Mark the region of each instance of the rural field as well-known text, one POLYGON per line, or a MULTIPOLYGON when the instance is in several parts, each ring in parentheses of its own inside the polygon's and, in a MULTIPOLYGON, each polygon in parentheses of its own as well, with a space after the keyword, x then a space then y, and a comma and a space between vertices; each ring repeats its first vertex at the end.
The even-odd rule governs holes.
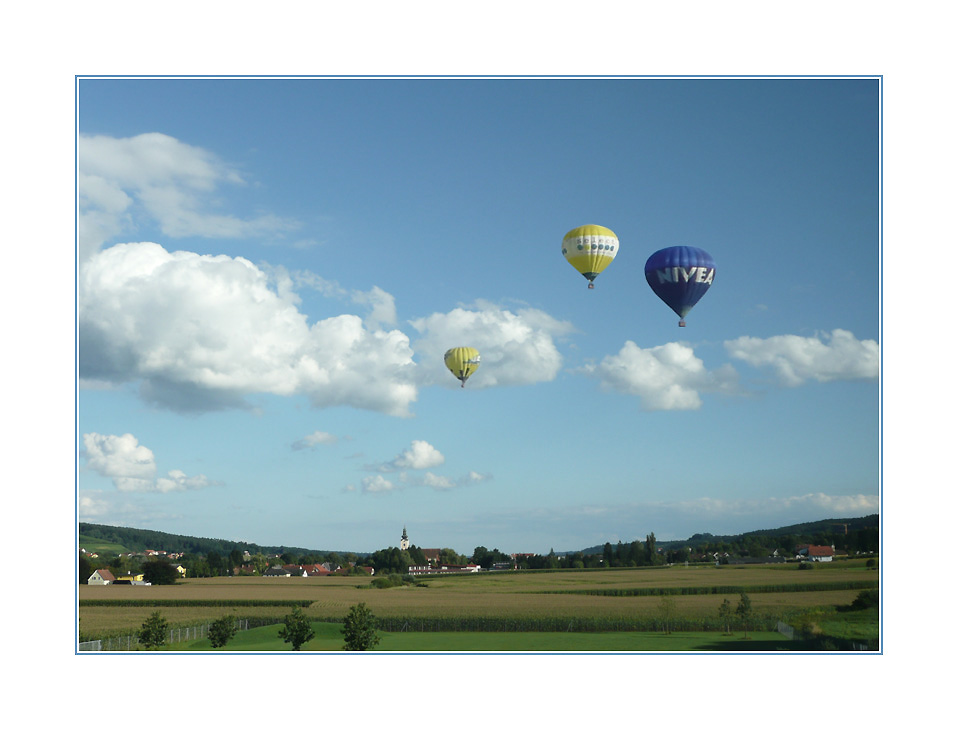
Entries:
MULTIPOLYGON (((168 586, 79 586, 78 618, 81 640, 135 633, 150 614, 158 609, 171 626, 190 626, 230 615, 240 618, 281 619, 297 604, 314 621, 341 621, 351 606, 365 602, 386 631, 433 632, 545 631, 593 632, 659 630, 666 616, 675 630, 723 631, 718 609, 726 598, 735 608, 742 590, 751 598, 754 628, 768 630, 778 620, 797 622, 851 604, 863 589, 878 588, 878 571, 866 567, 864 561, 847 560, 800 571, 796 564, 769 566, 673 566, 669 568, 499 572, 426 578, 392 588, 374 588, 370 577, 276 578, 248 577, 185 579, 168 586)), ((877 639, 877 612, 873 632, 877 639)))

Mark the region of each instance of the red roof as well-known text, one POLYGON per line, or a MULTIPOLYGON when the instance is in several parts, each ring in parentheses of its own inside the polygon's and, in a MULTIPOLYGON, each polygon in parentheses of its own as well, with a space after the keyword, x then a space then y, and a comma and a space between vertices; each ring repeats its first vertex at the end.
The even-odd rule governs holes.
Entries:
POLYGON ((811 557, 821 557, 834 556, 834 549, 830 546, 824 546, 808 545, 808 555, 811 557))

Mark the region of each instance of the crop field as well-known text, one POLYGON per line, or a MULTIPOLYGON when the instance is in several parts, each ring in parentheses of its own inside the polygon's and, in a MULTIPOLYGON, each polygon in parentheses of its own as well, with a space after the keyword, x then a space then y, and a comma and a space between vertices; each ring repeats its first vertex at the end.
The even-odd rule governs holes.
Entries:
POLYGON ((719 630, 719 607, 726 598, 735 607, 741 590, 749 595, 756 620, 787 620, 802 612, 849 605, 863 589, 878 587, 878 571, 866 568, 863 561, 848 560, 799 571, 794 564, 770 566, 675 566, 667 568, 576 571, 525 571, 428 577, 410 585, 384 589, 372 588, 370 577, 274 578, 250 577, 187 579, 170 586, 79 586, 79 629, 82 637, 93 638, 135 632, 152 612, 158 609, 171 626, 188 626, 228 615, 280 619, 298 604, 313 621, 341 621, 351 606, 364 601, 388 631, 518 631, 583 630, 597 632, 651 628, 663 613, 663 595, 668 595, 676 628, 719 630))

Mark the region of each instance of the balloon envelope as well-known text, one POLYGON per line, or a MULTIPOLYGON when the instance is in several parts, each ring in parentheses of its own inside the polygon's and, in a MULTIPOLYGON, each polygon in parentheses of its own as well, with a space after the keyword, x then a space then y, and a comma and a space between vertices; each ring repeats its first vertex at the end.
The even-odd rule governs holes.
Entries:
POLYGON ((479 366, 480 362, 480 354, 475 348, 467 347, 457 347, 447 350, 444 356, 444 361, 446 366, 455 377, 461 381, 463 388, 466 381, 476 370, 479 366))
POLYGON ((614 259, 619 247, 619 242, 614 232, 603 226, 591 224, 574 228, 565 235, 562 242, 562 252, 568 262, 589 281, 589 288, 594 288, 594 280, 614 259))
POLYGON ((680 326, 684 326, 684 318, 688 313, 710 288, 714 279, 715 263, 710 254, 701 249, 688 246, 675 246, 659 250, 651 255, 646 263, 645 273, 648 284, 659 298, 663 300, 681 319, 680 326))

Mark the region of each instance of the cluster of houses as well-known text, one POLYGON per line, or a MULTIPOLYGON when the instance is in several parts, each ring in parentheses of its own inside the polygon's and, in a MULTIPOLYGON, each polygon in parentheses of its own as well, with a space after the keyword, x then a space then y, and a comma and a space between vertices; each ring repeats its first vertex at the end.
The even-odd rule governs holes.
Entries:
MULTIPOLYGON (((347 566, 340 566, 329 563, 321 564, 297 565, 293 564, 273 566, 263 571, 262 576, 267 578, 280 577, 323 577, 333 575, 347 575, 356 564, 351 563, 347 566)), ((373 567, 361 566, 359 568, 369 575, 373 575, 375 571, 373 567)), ((253 570, 251 566, 240 566, 241 573, 252 574, 253 570)))
POLYGON ((144 574, 134 574, 130 573, 116 577, 107 569, 98 569, 88 578, 87 585, 129 585, 133 586, 137 585, 148 586, 152 583, 144 581, 144 574))
MULTIPOLYGON (((271 566, 262 573, 264 578, 289 577, 323 577, 333 575, 347 575, 355 566, 355 562, 344 566, 328 563, 302 565, 292 564, 271 566)), ((441 563, 441 549, 423 548, 422 552, 427 561, 427 565, 415 565, 408 568, 409 575, 447 575, 455 573, 478 573, 481 569, 479 565, 473 564, 458 565, 441 563)), ((87 585, 150 585, 141 574, 130 573, 116 577, 107 569, 98 569, 88 578, 87 585)), ((809 545, 799 545, 796 549, 796 559, 818 562, 831 562, 836 554, 835 546, 809 545)), ((702 559, 714 559, 718 564, 723 558, 729 562, 785 562, 786 558, 776 550, 771 556, 764 558, 734 558, 727 553, 693 556, 702 559)), ((533 554, 512 554, 512 563, 497 563, 491 566, 492 570, 515 570, 517 559, 533 554)), ((182 553, 168 553, 156 550, 146 550, 145 556, 161 556, 173 560, 182 557, 182 553)), ((255 575, 255 568, 248 563, 234 568, 234 575, 255 575)), ((400 542, 400 550, 408 550, 410 545, 405 525, 400 542)), ((174 564, 181 577, 186 577, 186 570, 181 564, 174 564)), ((369 575, 374 575, 376 569, 366 566, 358 566, 369 575)), ((94 553, 86 553, 92 558, 99 557, 94 553)), ((246 552, 243 558, 248 560, 251 556, 246 552)))

